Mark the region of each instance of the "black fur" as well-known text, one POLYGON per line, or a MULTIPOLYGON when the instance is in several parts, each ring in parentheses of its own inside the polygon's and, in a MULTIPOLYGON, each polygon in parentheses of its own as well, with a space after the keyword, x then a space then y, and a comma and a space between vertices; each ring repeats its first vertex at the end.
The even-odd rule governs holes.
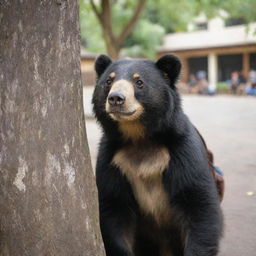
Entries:
POLYGON ((168 55, 159 59, 156 63, 149 60, 121 60, 113 62, 106 56, 100 56, 96 62, 96 68, 98 79, 93 98, 94 112, 103 129, 104 133, 100 144, 96 170, 96 175, 99 198, 100 223, 107 256, 121 256, 125 255, 148 256, 160 256, 160 251, 163 241, 167 241, 172 249, 173 256, 217 256, 219 241, 222 231, 222 217, 218 195, 215 184, 209 168, 205 147, 197 132, 182 110, 179 95, 175 87, 175 83, 180 73, 181 64, 177 57, 168 55), (116 72, 115 81, 121 78, 132 81, 133 73, 139 73, 145 85, 143 88, 135 88, 135 95, 137 99, 143 106, 145 110, 140 119, 141 123, 146 127, 146 140, 168 147, 171 159, 168 167, 164 172, 162 181, 169 197, 169 201, 174 217, 172 223, 166 226, 158 226, 152 219, 141 214, 129 183, 126 178, 117 167, 110 163, 116 151, 133 141, 124 140, 117 126, 117 122, 112 120, 105 111, 105 104, 109 89, 105 81, 111 72, 116 72), (126 234, 132 235, 134 242, 132 246, 125 239, 126 234))
POLYGON ((100 55, 97 59, 97 62, 95 64, 95 70, 97 74, 97 76, 101 76, 101 75, 112 62, 112 61, 108 56, 104 55, 100 55))

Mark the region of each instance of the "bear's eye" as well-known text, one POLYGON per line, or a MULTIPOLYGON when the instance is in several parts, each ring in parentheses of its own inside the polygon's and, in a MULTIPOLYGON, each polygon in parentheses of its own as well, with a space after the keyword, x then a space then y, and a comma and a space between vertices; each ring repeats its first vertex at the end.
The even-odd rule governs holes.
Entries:
POLYGON ((109 77, 106 81, 107 86, 108 85, 112 85, 111 84, 113 80, 110 78, 109 77))
POLYGON ((138 80, 137 79, 136 84, 138 87, 138 88, 142 88, 143 86, 143 81, 142 80, 138 80))

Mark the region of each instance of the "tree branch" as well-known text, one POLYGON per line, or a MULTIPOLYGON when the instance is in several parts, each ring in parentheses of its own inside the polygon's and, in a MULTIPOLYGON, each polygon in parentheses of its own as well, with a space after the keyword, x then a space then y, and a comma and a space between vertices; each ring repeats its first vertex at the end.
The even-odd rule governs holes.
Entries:
POLYGON ((116 38, 113 31, 112 21, 112 17, 111 8, 109 0, 101 0, 102 10, 102 26, 105 31, 108 33, 104 35, 107 37, 109 37, 112 43, 116 44, 116 38))
POLYGON ((97 8, 93 0, 90 0, 90 3, 93 10, 96 15, 101 22, 102 16, 101 18, 102 14, 97 8))
POLYGON ((117 44, 119 45, 123 44, 122 43, 131 32, 135 25, 144 7, 147 0, 140 0, 137 6, 136 7, 134 14, 130 20, 126 25, 120 34, 117 39, 117 44))

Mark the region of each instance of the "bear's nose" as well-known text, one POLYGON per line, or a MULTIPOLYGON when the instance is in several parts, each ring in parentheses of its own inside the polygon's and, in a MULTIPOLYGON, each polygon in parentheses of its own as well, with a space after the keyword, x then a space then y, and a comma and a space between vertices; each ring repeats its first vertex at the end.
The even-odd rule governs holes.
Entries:
POLYGON ((118 92, 112 92, 108 97, 108 101, 111 106, 114 106, 123 105, 125 101, 125 97, 122 93, 118 92))

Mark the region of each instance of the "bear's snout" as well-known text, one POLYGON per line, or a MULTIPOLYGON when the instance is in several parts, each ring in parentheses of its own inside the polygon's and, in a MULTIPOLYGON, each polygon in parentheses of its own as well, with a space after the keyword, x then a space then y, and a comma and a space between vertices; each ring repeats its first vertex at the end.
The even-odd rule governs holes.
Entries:
POLYGON ((133 121, 139 118, 143 111, 143 108, 139 101, 137 100, 135 96, 134 85, 129 81, 124 79, 120 79, 120 80, 114 82, 108 95, 106 98, 106 102, 105 107, 106 111, 112 119, 116 120, 117 121, 133 121))
POLYGON ((114 91, 116 92, 111 92, 108 97, 108 101, 111 106, 120 106, 124 104, 125 102, 126 97, 120 92, 114 91))

